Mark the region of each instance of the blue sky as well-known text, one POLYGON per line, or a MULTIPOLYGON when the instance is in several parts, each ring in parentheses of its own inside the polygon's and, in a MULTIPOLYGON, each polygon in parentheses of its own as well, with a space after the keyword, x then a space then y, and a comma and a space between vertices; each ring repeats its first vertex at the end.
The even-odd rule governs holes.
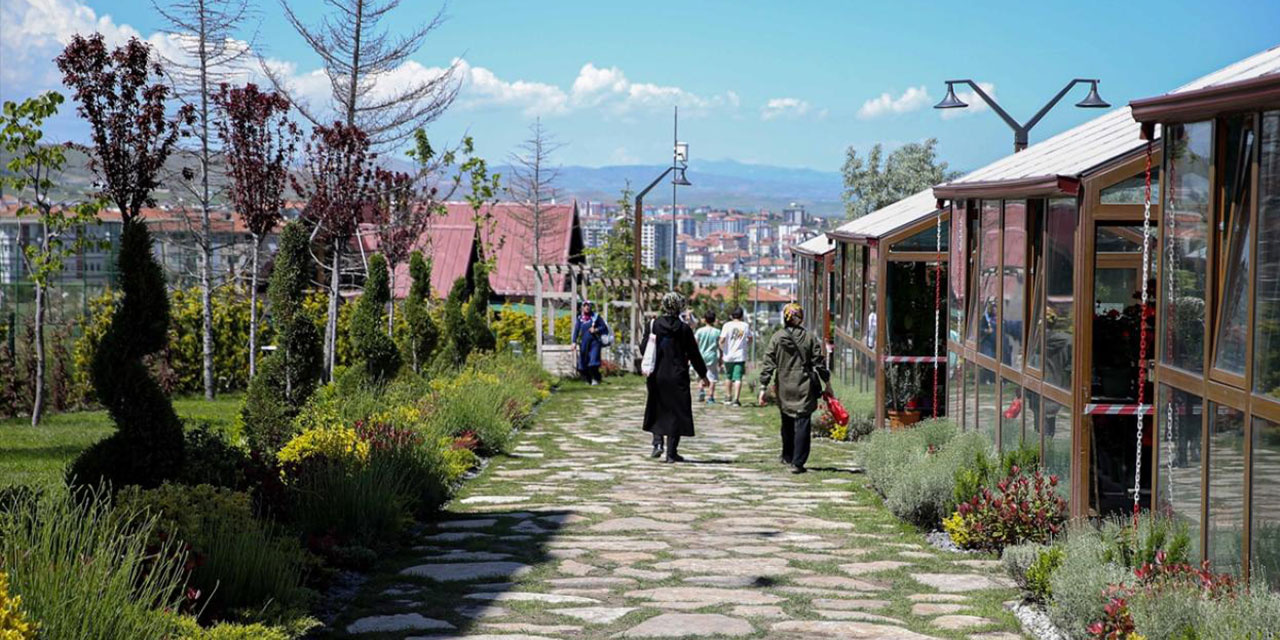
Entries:
MULTIPOLYGON (((671 105, 681 105, 681 138, 691 143, 694 169, 700 157, 838 171, 848 144, 861 149, 937 137, 942 157, 959 169, 973 169, 1011 151, 1011 133, 992 112, 973 109, 947 117, 929 107, 943 95, 945 78, 968 77, 991 85, 1000 102, 1019 119, 1027 117, 1073 76, 1100 77, 1102 97, 1115 104, 1160 93, 1280 42, 1280 4, 1273 0, 1109 2, 1082 0, 1071 2, 956 1, 800 2, 706 0, 630 3, 589 1, 456 0, 448 6, 449 18, 404 72, 428 74, 460 57, 467 77, 458 104, 431 128, 431 137, 447 141, 470 131, 484 156, 500 161, 518 144, 535 116, 566 145, 556 159, 563 164, 601 165, 664 162, 670 155, 671 105)), ((0 98, 18 99, 58 84, 50 59, 72 32, 99 29, 119 37, 136 33, 160 43, 162 25, 146 0, 4 0, 0 9, 0 98)), ((276 0, 258 0, 257 46, 268 58, 290 65, 302 87, 320 62, 284 22, 276 0)), ((1080 87, 1032 132, 1033 143, 1097 114, 1070 107, 1086 90, 1080 87)), ((431 0, 405 0, 396 15, 402 25, 428 18, 440 5, 431 0)), ((68 117, 56 125, 53 136, 79 137, 83 129, 68 117)), ((315 0, 294 0, 308 16, 319 17, 323 4, 315 0)))

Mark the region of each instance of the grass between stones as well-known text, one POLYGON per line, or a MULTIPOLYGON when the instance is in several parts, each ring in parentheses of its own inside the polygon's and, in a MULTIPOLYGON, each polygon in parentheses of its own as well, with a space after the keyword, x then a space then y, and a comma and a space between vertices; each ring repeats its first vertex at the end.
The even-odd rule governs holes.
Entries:
MULTIPOLYGON (((1002 605, 1017 594, 1002 586, 946 595, 912 577, 923 574, 969 574, 999 578, 1000 569, 980 563, 986 556, 948 554, 930 547, 919 532, 889 514, 856 468, 859 445, 816 440, 808 474, 792 477, 777 461, 777 409, 694 405, 699 435, 681 444, 688 463, 668 466, 647 458, 649 436, 639 431, 645 394, 639 378, 614 378, 599 388, 568 382, 547 400, 515 442, 512 453, 495 458, 461 490, 436 523, 426 523, 415 544, 380 559, 357 597, 337 621, 328 637, 391 638, 518 634, 556 638, 605 638, 623 634, 663 613, 720 614, 750 622, 755 638, 841 637, 796 630, 773 630, 779 621, 860 621, 888 631, 890 626, 934 638, 1002 638, 1019 627, 1002 605), (530 569, 510 577, 444 583, 399 573, 406 568, 441 560, 445 552, 505 554, 501 561, 525 564, 530 569), (349 636, 342 630, 357 619, 414 612, 456 626, 454 632, 387 632, 349 636), (608 621, 586 621, 556 610, 619 608, 608 621), (684 599, 655 600, 641 595, 694 587, 684 599), (549 597, 589 598, 572 604, 508 599, 549 597), (474 527, 454 521, 493 517, 493 525, 474 527), (700 607, 688 598, 712 597, 700 607), (977 625, 948 630, 947 623, 977 625)), ((711 628, 698 637, 718 637, 711 628)))

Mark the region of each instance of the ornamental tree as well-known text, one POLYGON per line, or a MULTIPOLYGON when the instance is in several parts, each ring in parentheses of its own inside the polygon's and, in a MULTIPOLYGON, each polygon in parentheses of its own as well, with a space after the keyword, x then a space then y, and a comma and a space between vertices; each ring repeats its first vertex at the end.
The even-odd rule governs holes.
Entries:
POLYGON ((389 280, 386 260, 378 253, 370 257, 364 291, 354 310, 350 323, 350 337, 364 369, 367 380, 375 382, 386 381, 395 376, 402 363, 400 354, 393 340, 383 329, 383 314, 390 300, 389 280))
POLYGON ((62 273, 66 260, 84 250, 89 243, 83 231, 86 225, 96 222, 97 202, 57 207, 49 195, 55 185, 54 176, 60 174, 66 162, 64 147, 43 143, 43 123, 55 114, 65 98, 54 91, 19 103, 5 102, 0 120, 0 148, 12 156, 5 165, 9 175, 0 176, 0 186, 7 186, 19 195, 20 201, 17 216, 34 216, 39 224, 37 237, 22 247, 21 256, 34 287, 34 373, 31 381, 33 392, 31 424, 36 427, 41 420, 45 399, 46 348, 44 336, 48 289, 52 281, 62 273))
POLYGON ((101 33, 86 37, 76 35, 56 60, 66 86, 73 88, 79 114, 90 124, 90 166, 100 180, 102 195, 118 207, 124 223, 117 260, 122 298, 92 360, 91 377, 98 397, 117 426, 117 432, 86 450, 69 470, 75 481, 93 483, 105 478, 118 487, 130 484, 152 487, 177 476, 183 464, 183 427, 170 401, 149 373, 143 358, 165 347, 169 320, 169 304, 163 275, 152 254, 152 239, 141 216, 141 207, 154 205, 153 190, 158 186, 160 173, 184 130, 193 120, 190 106, 179 107, 172 116, 169 111, 171 92, 149 46, 132 37, 124 46, 108 51, 101 33))
POLYGON ((412 369, 417 373, 421 373, 423 367, 427 365, 439 341, 439 329, 430 312, 431 290, 431 262, 423 257, 421 251, 412 251, 409 261, 409 272, 412 282, 407 297, 404 302, 404 310, 407 327, 407 344, 405 350, 410 356, 412 369))
POLYGON ((236 211, 252 237, 250 288, 249 376, 253 377, 257 371, 258 300, 261 246, 267 235, 281 222, 286 190, 289 184, 289 174, 300 137, 299 128, 288 118, 289 102, 279 93, 262 91, 253 83, 232 89, 224 82, 213 98, 220 116, 217 125, 231 184, 230 197, 236 211))
POLYGON ((361 129, 336 122, 331 126, 318 126, 313 131, 304 152, 303 180, 290 176, 295 190, 307 199, 303 216, 313 225, 313 237, 321 240, 326 250, 328 264, 320 263, 320 267, 329 269, 330 280, 325 335, 325 370, 328 377, 332 377, 336 354, 337 324, 343 252, 358 230, 362 215, 371 210, 377 190, 369 139, 361 129))

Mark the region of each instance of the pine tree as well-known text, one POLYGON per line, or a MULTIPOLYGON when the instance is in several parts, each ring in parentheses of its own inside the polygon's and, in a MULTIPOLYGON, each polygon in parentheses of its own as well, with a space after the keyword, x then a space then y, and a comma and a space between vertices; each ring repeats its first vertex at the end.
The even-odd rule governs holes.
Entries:
POLYGON ((466 330, 473 349, 483 351, 493 351, 496 346, 496 338, 489 324, 489 299, 491 291, 488 275, 488 266, 481 262, 476 268, 475 277, 476 285, 467 308, 466 319, 466 330))
POLYGON ((429 307, 431 296, 431 263, 422 256, 421 252, 415 251, 410 255, 409 270, 412 282, 408 295, 404 303, 405 320, 408 327, 405 351, 409 354, 413 370, 419 374, 429 361, 439 342, 439 329, 431 315, 429 307))
POLYGON ((443 309, 444 340, 443 347, 437 357, 437 362, 442 366, 458 366, 464 362, 470 353, 472 346, 465 317, 463 311, 463 307, 467 292, 467 284, 465 278, 459 277, 454 283, 443 309))

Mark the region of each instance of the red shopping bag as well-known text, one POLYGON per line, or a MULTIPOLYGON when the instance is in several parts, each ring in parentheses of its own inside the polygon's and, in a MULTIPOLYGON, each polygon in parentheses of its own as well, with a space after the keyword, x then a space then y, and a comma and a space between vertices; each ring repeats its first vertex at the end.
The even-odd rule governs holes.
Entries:
POLYGON ((836 423, 842 426, 847 426, 849 421, 849 413, 834 395, 829 393, 823 393, 822 396, 827 405, 828 409, 836 423))

